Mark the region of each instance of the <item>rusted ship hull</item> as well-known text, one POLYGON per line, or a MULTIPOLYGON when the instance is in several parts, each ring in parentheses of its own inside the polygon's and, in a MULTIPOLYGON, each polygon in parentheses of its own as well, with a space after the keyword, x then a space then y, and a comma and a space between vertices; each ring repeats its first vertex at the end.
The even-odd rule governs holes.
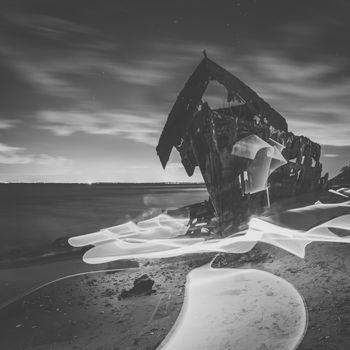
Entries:
POLYGON ((320 161, 321 147, 304 136, 297 136, 289 132, 286 120, 244 83, 211 60, 205 57, 195 70, 180 93, 169 115, 157 147, 157 151, 164 169, 174 146, 180 154, 182 163, 188 175, 192 176, 196 167, 200 169, 210 197, 209 206, 211 206, 220 224, 231 221, 238 223, 278 198, 294 195, 298 193, 312 191, 319 188, 322 169, 320 161), (211 80, 215 80, 226 87, 228 108, 213 109, 201 98, 211 80))

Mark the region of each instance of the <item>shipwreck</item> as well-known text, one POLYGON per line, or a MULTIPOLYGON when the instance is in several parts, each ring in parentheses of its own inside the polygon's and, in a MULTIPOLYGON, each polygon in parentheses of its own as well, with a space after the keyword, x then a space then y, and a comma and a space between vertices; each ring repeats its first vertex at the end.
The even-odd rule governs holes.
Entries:
POLYGON ((208 216, 213 215, 220 224, 231 222, 238 224, 247 217, 267 206, 276 199, 316 190, 322 185, 323 178, 321 178, 322 166, 320 162, 321 146, 306 137, 294 135, 288 128, 287 120, 275 110, 242 81, 207 57, 204 51, 204 57, 185 84, 170 112, 156 149, 162 165, 165 169, 173 147, 179 152, 182 163, 188 175, 192 176, 196 167, 199 167, 209 194, 209 200, 202 209, 202 215, 197 211, 196 216, 208 216), (208 86, 214 80, 224 87, 227 93, 227 106, 213 109, 202 98, 208 86))

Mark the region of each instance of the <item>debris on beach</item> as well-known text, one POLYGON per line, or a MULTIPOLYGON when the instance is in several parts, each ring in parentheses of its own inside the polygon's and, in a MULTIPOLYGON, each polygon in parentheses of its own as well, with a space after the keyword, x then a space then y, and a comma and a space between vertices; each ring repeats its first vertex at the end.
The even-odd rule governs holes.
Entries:
POLYGON ((144 274, 140 277, 135 279, 133 284, 134 284, 132 288, 128 290, 123 289, 119 296, 121 299, 133 296, 140 295, 149 295, 155 292, 155 290, 153 290, 153 286, 155 282, 155 281, 150 278, 147 274, 144 274))

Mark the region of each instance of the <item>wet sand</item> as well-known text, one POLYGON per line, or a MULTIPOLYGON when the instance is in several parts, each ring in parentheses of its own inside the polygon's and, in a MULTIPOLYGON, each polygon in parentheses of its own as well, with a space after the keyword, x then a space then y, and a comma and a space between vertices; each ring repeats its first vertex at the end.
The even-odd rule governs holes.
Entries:
POLYGON ((133 349, 141 348, 137 343, 148 344, 146 348, 154 348, 167 333, 180 310, 183 297, 183 289, 189 267, 179 263, 174 263, 171 268, 166 264, 161 267, 152 265, 143 268, 138 272, 130 271, 111 273, 99 273, 65 279, 43 288, 21 299, 0 311, 0 330, 1 342, 4 349, 133 349), (156 282, 154 286, 155 294, 128 298, 119 300, 118 296, 122 290, 130 288, 134 279, 144 273, 148 273, 156 282))
MULTIPOLYGON (((167 335, 178 316, 182 306, 186 276, 190 270, 209 262, 215 254, 201 254, 149 262, 140 267, 139 271, 110 273, 97 273, 93 275, 74 277, 60 281, 43 288, 0 311, 0 332, 2 348, 11 350, 22 349, 155 349, 167 335), (150 295, 136 296, 119 300, 118 296, 122 289, 131 288, 133 280, 145 273, 155 280, 154 293, 150 295)), ((298 349, 347 349, 350 342, 350 282, 348 278, 350 271, 350 246, 346 244, 328 243, 313 243, 307 247, 306 259, 301 259, 279 249, 260 242, 250 253, 240 255, 226 254, 218 267, 226 267, 256 269, 273 273, 291 283, 305 299, 309 315, 309 325, 305 336, 298 349)))

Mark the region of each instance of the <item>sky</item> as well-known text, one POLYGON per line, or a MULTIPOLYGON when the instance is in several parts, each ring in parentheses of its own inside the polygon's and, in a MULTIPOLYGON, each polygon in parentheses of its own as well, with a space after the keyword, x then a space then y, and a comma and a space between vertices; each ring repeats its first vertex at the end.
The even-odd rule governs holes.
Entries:
MULTIPOLYGON (((155 147, 173 103, 191 73, 203 57, 201 50, 205 49, 209 57, 245 82, 286 118, 291 132, 308 137, 322 145, 322 159, 324 170, 335 176, 341 167, 350 163, 350 44, 347 37, 350 30, 350 3, 345 0, 243 0, 239 1, 219 0, 138 1, 132 0, 0 0, 0 182, 134 182, 201 181, 200 172, 188 179, 175 150, 165 171, 156 154, 155 147)), ((219 95, 215 92, 208 92, 208 97, 224 107, 226 95, 219 95)))

